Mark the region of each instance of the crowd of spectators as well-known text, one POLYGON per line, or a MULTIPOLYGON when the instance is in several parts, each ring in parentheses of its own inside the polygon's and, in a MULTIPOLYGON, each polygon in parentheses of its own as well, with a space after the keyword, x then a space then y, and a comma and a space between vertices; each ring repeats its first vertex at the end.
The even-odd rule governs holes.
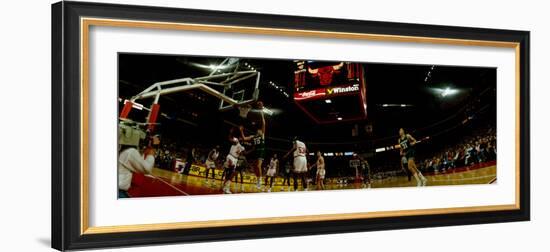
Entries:
POLYGON ((177 144, 166 139, 163 139, 163 145, 158 148, 155 159, 156 161, 156 165, 158 168, 168 170, 181 169, 184 167, 175 167, 177 161, 183 163, 187 163, 187 161, 191 161, 193 163, 204 163, 208 154, 210 149, 204 146, 195 144, 196 145, 192 145, 182 146, 177 144))
POLYGON ((437 172, 441 172, 449 169, 453 169, 459 167, 469 167, 477 164, 496 160, 496 155, 497 151, 496 146, 496 132, 492 127, 487 129, 479 130, 473 135, 464 139, 463 141, 453 146, 445 148, 441 151, 437 152, 433 156, 417 160, 420 171, 437 172))

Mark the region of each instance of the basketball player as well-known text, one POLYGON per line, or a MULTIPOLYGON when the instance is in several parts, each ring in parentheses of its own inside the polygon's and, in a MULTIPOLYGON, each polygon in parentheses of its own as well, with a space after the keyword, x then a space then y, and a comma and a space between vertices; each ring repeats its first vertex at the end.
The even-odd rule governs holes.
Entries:
POLYGON ((248 167, 248 164, 246 156, 249 153, 246 151, 244 151, 240 153, 237 163, 237 166, 235 172, 235 177, 234 175, 236 185, 237 185, 239 177, 240 174, 240 179, 241 189, 240 187, 241 192, 244 191, 243 175, 243 171, 248 167))
POLYGON ((288 154, 293 153, 294 160, 293 164, 294 170, 293 169, 294 179, 294 190, 297 191, 298 189, 298 179, 301 179, 303 190, 306 191, 308 190, 307 185, 306 176, 308 169, 307 164, 307 160, 306 156, 307 150, 305 143, 299 141, 296 136, 293 140, 293 147, 285 156, 290 155, 288 154))
POLYGON ((283 184, 282 182, 283 187, 281 187, 281 191, 285 190, 284 185, 287 184, 287 189, 289 192, 291 187, 290 184, 290 178, 292 167, 291 161, 287 160, 286 159, 284 172, 283 176, 284 174, 283 184))
POLYGON ((239 143, 238 139, 235 138, 232 140, 233 144, 230 149, 229 153, 226 157, 226 160, 224 164, 225 172, 226 172, 223 190, 223 192, 227 194, 231 194, 232 192, 230 191, 231 181, 235 172, 235 169, 237 165, 239 155, 244 151, 244 147, 239 143))
POLYGON ((371 188, 371 173, 370 166, 367 160, 359 156, 359 158, 361 161, 362 178, 363 178, 364 187, 369 188, 371 188))
POLYGON ((195 147, 192 147, 191 149, 190 147, 187 153, 186 161, 185 165, 183 169, 178 172, 181 174, 188 175, 191 169, 193 163, 197 162, 198 160, 198 152, 195 147))
POLYGON ((408 161, 406 157, 404 156, 406 155, 401 154, 401 168, 406 174, 408 178, 409 183, 411 180, 411 172, 407 169, 409 168, 405 168, 408 166, 408 161))
POLYGON ((253 156, 256 160, 255 167, 255 171, 257 178, 257 186, 256 184, 257 189, 261 189, 262 171, 262 164, 265 157, 265 137, 266 123, 263 110, 263 103, 260 101, 258 104, 260 116, 261 119, 255 135, 245 136, 244 133, 244 127, 240 126, 241 138, 245 141, 252 141, 254 148, 254 152, 253 156))
POLYGON ((273 181, 277 172, 279 164, 279 161, 277 157, 277 156, 276 152, 271 159, 270 162, 269 166, 268 164, 268 169, 266 173, 266 176, 264 184, 268 185, 268 179, 269 181, 269 185, 268 192, 271 192, 273 184, 273 181))
POLYGON ((118 159, 118 180, 119 198, 126 198, 130 197, 127 192, 130 187, 131 188, 133 175, 134 173, 149 174, 151 173, 154 166, 156 149, 160 143, 160 139, 158 135, 156 135, 151 137, 151 145, 144 150, 143 155, 134 147, 128 147, 120 152, 118 159))
POLYGON ((324 182, 326 172, 325 167, 325 163, 324 158, 321 152, 319 151, 317 151, 317 160, 315 165, 317 169, 316 176, 316 189, 319 190, 323 190, 325 189, 324 182))
MULTIPOLYGON (((229 147, 230 149, 233 144, 234 146, 235 141, 238 141, 239 136, 240 138, 240 133, 239 127, 231 127, 229 131, 228 138, 229 147)), ((223 169, 222 176, 221 175, 222 184, 224 180, 225 182, 226 174, 226 169, 223 169)))
POLYGON ((406 134, 403 128, 399 128, 399 136, 398 143, 400 150, 401 155, 405 156, 407 160, 407 166, 409 170, 413 175, 417 182, 417 186, 425 186, 427 181, 427 180, 416 167, 415 161, 414 157, 415 153, 414 145, 416 144, 416 140, 409 134, 406 134))
POLYGON ((361 166, 361 160, 357 153, 353 153, 352 159, 349 162, 349 166, 355 170, 355 179, 356 181, 359 180, 359 174, 360 174, 359 170, 361 166))
POLYGON ((216 162, 218 158, 219 154, 219 146, 217 146, 211 150, 208 155, 205 164, 206 168, 205 175, 205 184, 208 185, 209 183, 208 176, 210 171, 212 171, 212 180, 214 184, 215 182, 215 174, 216 162))

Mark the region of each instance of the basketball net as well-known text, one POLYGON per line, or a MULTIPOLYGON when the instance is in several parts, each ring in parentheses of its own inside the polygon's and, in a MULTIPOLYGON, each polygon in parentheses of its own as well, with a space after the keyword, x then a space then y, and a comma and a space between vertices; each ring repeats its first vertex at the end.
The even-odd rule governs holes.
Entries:
POLYGON ((239 113, 240 117, 244 118, 246 119, 248 114, 252 108, 250 105, 242 105, 244 106, 239 106, 238 109, 239 109, 239 113))

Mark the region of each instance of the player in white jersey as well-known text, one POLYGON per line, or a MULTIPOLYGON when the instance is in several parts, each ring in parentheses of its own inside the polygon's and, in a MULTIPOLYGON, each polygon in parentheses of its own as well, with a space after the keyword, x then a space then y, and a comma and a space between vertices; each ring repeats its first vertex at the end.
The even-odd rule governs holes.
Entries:
POLYGON ((205 175, 206 182, 204 183, 209 184, 208 176, 210 171, 212 171, 212 175, 211 176, 214 183, 215 183, 215 174, 216 162, 219 156, 219 146, 217 146, 211 150, 208 155, 205 164, 206 168, 205 175))
POLYGON ((270 164, 268 165, 268 169, 266 173, 266 176, 264 184, 267 185, 269 184, 269 186, 268 192, 271 192, 273 184, 273 181, 276 175, 278 169, 279 163, 279 161, 277 157, 277 154, 274 154, 270 161, 270 164), (269 183, 268 182, 269 179, 269 183))
POLYGON ((225 172, 226 173, 225 178, 223 190, 223 192, 227 194, 231 194, 230 188, 232 177, 233 179, 234 172, 238 162, 238 159, 239 155, 246 149, 239 143, 238 139, 234 138, 235 139, 232 139, 233 144, 230 149, 229 153, 226 157, 226 160, 224 164, 225 172))
POLYGON ((298 178, 300 178, 302 182, 303 189, 307 191, 307 187, 306 174, 308 170, 307 164, 307 160, 306 156, 307 150, 305 143, 301 142, 296 138, 294 138, 293 143, 293 147, 285 156, 292 152, 293 154, 294 160, 293 164, 294 168, 293 172, 294 176, 294 190, 297 191, 298 187, 298 178))
POLYGON ((326 174, 324 157, 320 151, 317 151, 317 160, 315 164, 316 168, 317 168, 316 177, 316 189, 319 190, 323 190, 325 189, 324 182, 325 176, 326 174))
POLYGON ((156 149, 160 143, 160 137, 157 135, 151 137, 151 144, 141 153, 133 146, 125 146, 121 148, 118 159, 118 180, 119 198, 126 198, 130 197, 128 191, 132 185, 132 179, 135 174, 151 174, 155 163, 155 155, 156 149))

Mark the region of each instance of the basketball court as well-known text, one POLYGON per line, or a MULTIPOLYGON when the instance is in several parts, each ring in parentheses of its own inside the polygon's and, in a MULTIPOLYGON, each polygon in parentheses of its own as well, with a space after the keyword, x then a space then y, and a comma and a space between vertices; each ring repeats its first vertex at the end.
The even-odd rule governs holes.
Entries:
MULTIPOLYGON (((177 173, 156 168, 152 171, 155 178, 151 177, 144 177, 144 188, 138 190, 130 191, 132 197, 182 196, 218 194, 222 194, 222 183, 221 176, 223 172, 221 169, 216 170, 216 179, 215 183, 205 184, 204 171, 206 167, 194 165, 193 170, 190 175, 184 175, 177 173)), ((496 163, 492 162, 469 167, 457 168, 451 171, 435 174, 424 174, 428 180, 427 186, 447 186, 477 184, 489 184, 496 183, 496 163)), ((381 179, 374 179, 371 184, 371 189, 376 190, 376 189, 400 187, 416 187, 414 180, 408 181, 406 176, 398 176, 381 179)), ((257 189, 255 182, 257 178, 251 173, 246 173, 244 183, 233 183, 233 189, 234 193, 264 193, 267 191, 257 189)), ((339 184, 334 180, 328 180, 325 184, 326 190, 365 189, 364 184, 351 181, 345 184, 339 184)), ((289 192, 289 187, 282 184, 283 178, 277 178, 271 192, 289 192)), ((309 185, 310 191, 315 191, 315 185, 309 185)), ((291 178, 291 186, 293 182, 291 178)), ((303 190, 300 186, 299 190, 303 190)), ((295 190, 291 187, 291 191, 295 190)))

